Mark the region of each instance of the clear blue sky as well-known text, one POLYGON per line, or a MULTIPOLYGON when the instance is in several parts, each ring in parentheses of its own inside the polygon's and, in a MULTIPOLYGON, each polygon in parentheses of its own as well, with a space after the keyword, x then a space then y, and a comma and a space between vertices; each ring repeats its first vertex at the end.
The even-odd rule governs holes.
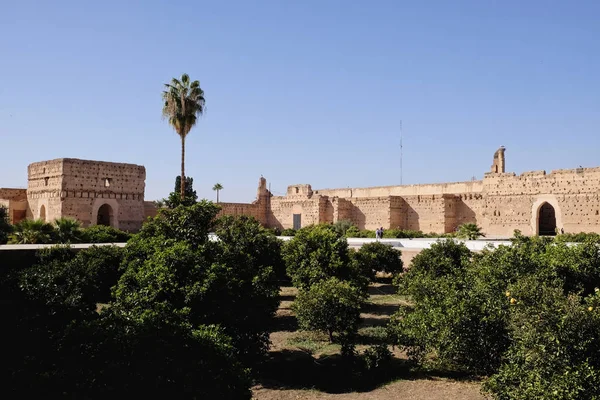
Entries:
POLYGON ((66 157, 137 163, 147 167, 146 200, 166 197, 179 171, 180 141, 161 116, 161 85, 184 72, 201 82, 207 98, 207 111, 187 140, 187 172, 202 197, 214 198, 212 184, 223 183, 222 201, 252 201, 260 174, 268 179, 275 194, 282 194, 290 184, 309 183, 316 188, 399 184, 399 120, 404 120, 404 184, 469 180, 474 175, 479 179, 490 166, 493 153, 501 144, 507 147, 507 170, 519 173, 530 170, 600 166, 600 1, 444 1, 290 1, 56 1, 0 0, 0 187, 26 186, 26 166, 33 161, 66 157))

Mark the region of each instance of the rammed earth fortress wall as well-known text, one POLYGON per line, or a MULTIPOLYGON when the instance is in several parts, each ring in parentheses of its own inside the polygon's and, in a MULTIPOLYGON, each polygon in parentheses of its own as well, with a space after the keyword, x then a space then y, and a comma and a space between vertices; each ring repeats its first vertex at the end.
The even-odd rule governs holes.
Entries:
POLYGON ((137 165, 65 158, 34 163, 28 166, 28 189, 0 189, 0 204, 8 202, 11 208, 11 219, 15 222, 26 217, 32 219, 41 219, 48 221, 63 217, 75 218, 85 226, 103 224, 127 231, 136 231, 140 229, 147 213, 153 214, 144 201, 146 171, 144 167, 137 165))
POLYGON ((257 200, 253 204, 231 206, 224 205, 223 214, 241 214, 255 215, 256 210, 265 210, 265 214, 259 213, 257 217, 266 227, 294 228, 294 221, 301 226, 319 223, 332 223, 343 220, 350 220, 362 229, 374 229, 381 226, 387 229, 396 228, 420 230, 426 232, 443 233, 452 232, 463 223, 477 223, 488 236, 512 236, 516 228, 529 235, 554 233, 562 230, 566 232, 600 232, 600 168, 584 168, 553 171, 548 174, 544 171, 527 172, 520 175, 505 172, 505 149, 502 147, 495 152, 490 170, 482 180, 439 184, 313 190, 308 184, 290 185, 285 196, 274 196, 267 191, 264 177, 259 183, 257 200))

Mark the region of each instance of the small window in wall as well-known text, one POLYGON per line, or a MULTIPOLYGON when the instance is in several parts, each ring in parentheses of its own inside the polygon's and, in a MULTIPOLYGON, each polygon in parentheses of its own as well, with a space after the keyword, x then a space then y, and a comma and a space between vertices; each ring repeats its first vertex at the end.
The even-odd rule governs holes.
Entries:
POLYGON ((44 185, 47 186, 49 185, 49 177, 45 177, 44 180, 44 185))
POLYGON ((296 194, 300 193, 299 192, 299 187, 296 187, 295 190, 296 194))
POLYGON ((104 186, 106 187, 110 187, 110 186, 112 182, 112 178, 105 178, 104 181, 104 186))

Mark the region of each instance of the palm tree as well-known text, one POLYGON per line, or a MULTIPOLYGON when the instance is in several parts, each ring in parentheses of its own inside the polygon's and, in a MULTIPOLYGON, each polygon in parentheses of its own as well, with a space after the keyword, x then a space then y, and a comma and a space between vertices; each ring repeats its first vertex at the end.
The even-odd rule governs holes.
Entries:
POLYGON ((58 243, 77 243, 81 241, 82 237, 82 233, 81 226, 80 222, 74 219, 70 218, 63 217, 54 221, 55 229, 55 235, 58 243))
POLYGON ((474 223, 465 223, 458 228, 457 237, 470 240, 476 240, 480 237, 485 237, 485 235, 481 232, 481 228, 474 223))
POLYGON ((14 230, 10 238, 10 244, 39 244, 50 243, 54 232, 54 228, 51 224, 47 223, 40 219, 36 220, 32 220, 24 219, 14 226, 14 230))
POLYGON ((216 183, 213 187, 213 191, 216 191, 217 197, 217 203, 219 203, 219 191, 223 189, 223 187, 220 183, 216 183))
POLYGON ((168 118, 169 123, 181 138, 181 183, 180 192, 182 201, 185 196, 185 140, 190 131, 197 121, 197 118, 203 114, 205 109, 205 104, 204 91, 200 88, 200 84, 197 80, 192 82, 187 74, 183 74, 179 80, 174 77, 170 83, 165 84, 166 89, 162 95, 164 102, 162 113, 164 118, 168 118))

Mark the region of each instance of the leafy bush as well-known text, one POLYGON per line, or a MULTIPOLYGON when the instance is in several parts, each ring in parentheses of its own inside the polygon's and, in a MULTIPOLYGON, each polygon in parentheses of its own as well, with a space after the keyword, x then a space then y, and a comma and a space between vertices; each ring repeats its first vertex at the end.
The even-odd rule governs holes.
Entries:
MULTIPOLYGON (((165 314, 122 315, 118 312, 97 313, 96 308, 94 275, 83 269, 86 260, 76 263, 73 259, 88 250, 75 254, 65 246, 45 250, 40 256, 40 265, 24 271, 6 268, 0 269, 0 300, 5 307, 3 337, 10 343, 0 360, 0 371, 4 379, 0 391, 2 398, 36 398, 40 397, 61 398, 67 393, 76 398, 99 399, 128 396, 194 398, 250 398, 248 375, 237 359, 229 338, 219 328, 199 326, 193 329, 176 318, 165 318, 165 314)), ((120 250, 116 248, 102 247, 97 251, 120 250)), ((89 261, 95 258, 93 254, 87 254, 89 261)))
POLYGON ((361 247, 354 255, 355 260, 365 268, 374 271, 395 274, 402 272, 403 268, 403 263, 400 257, 401 255, 400 251, 396 250, 390 245, 379 242, 373 242, 362 245, 361 247))
POLYGON ((260 223, 253 217, 245 216, 234 217, 232 216, 222 216, 217 223, 216 234, 222 242, 228 246, 232 246, 244 257, 251 257, 254 265, 261 269, 271 269, 278 280, 289 281, 286 272, 285 264, 281 255, 281 249, 282 245, 281 241, 268 230, 262 227, 260 223))
POLYGON ((183 199, 181 199, 181 176, 176 176, 175 182, 174 191, 170 193, 167 199, 164 199, 164 204, 169 208, 174 208, 180 205, 186 206, 190 206, 196 203, 198 197, 196 192, 193 188, 193 177, 185 177, 185 188, 184 186, 185 195, 183 199))
POLYGON ((295 229, 287 228, 283 230, 282 229, 280 236, 295 236, 296 232, 296 230, 295 229))
POLYGON ((350 283, 341 281, 334 277, 314 283, 309 289, 301 289, 293 305, 300 327, 306 330, 319 330, 328 333, 330 341, 334 341, 334 332, 346 337, 355 335, 360 321, 360 310, 365 299, 364 293, 350 283))
POLYGON ((376 236, 375 231, 365 230, 359 230, 356 226, 352 226, 345 232, 345 236, 349 238, 375 238, 376 236))
POLYGON ((8 210, 5 206, 0 206, 0 244, 4 244, 7 243, 9 236, 13 229, 12 225, 10 224, 8 210))
POLYGON ((84 229, 83 231, 81 240, 85 243, 122 243, 127 242, 131 238, 131 234, 128 233, 109 226, 101 225, 95 225, 84 229))
POLYGON ((348 281, 366 291, 373 272, 351 260, 347 240, 329 225, 319 225, 298 230, 296 236, 284 245, 282 251, 283 258, 286 264, 288 276, 290 276, 294 285, 299 288, 308 289, 311 285, 331 277, 336 277, 340 280, 348 281))
POLYGON ((512 344, 498 373, 486 382, 484 387, 498 399, 597 399, 600 395, 600 314, 597 308, 600 303, 600 297, 597 293, 584 299, 576 295, 565 295, 562 288, 546 284, 540 285, 536 279, 526 279, 511 287, 510 291, 512 298, 516 300, 513 306, 509 325, 512 344))
POLYGON ((219 324, 232 339, 232 344, 246 366, 252 366, 261 361, 267 350, 269 342, 268 332, 279 303, 279 288, 275 271, 277 239, 262 229, 256 221, 249 218, 223 218, 217 230, 220 241, 210 241, 208 235, 213 227, 219 208, 210 202, 202 201, 192 206, 161 210, 159 215, 144 225, 140 233, 134 236, 126 247, 124 265, 126 269, 116 289, 116 307, 126 315, 140 316, 149 313, 164 313, 164 318, 175 320, 181 319, 192 326, 219 324))
POLYGON ((570 233, 560 234, 555 237, 555 240, 559 242, 584 242, 592 240, 593 241, 600 241, 600 234, 596 233, 589 233, 581 232, 579 233, 570 233))
POLYGON ((44 244, 51 243, 53 237, 54 229, 52 225, 41 220, 31 220, 25 219, 16 224, 10 237, 9 243, 16 244, 44 244))
POLYGON ((336 232, 342 236, 345 236, 347 231, 351 228, 356 228, 355 224, 351 221, 347 220, 339 220, 332 225, 336 232))
POLYGON ((448 240, 421 252, 413 261, 412 267, 396 281, 402 293, 410 295, 414 306, 402 308, 393 318, 388 328, 391 336, 406 350, 413 361, 453 370, 493 376, 486 387, 499 399, 520 398, 593 398, 596 392, 590 388, 597 385, 600 371, 597 361, 599 326, 594 313, 600 300, 595 290, 600 284, 600 257, 597 244, 593 239, 575 246, 558 243, 549 238, 528 238, 517 233, 511 246, 502 246, 471 255, 465 247, 448 240))
POLYGON ((392 229, 384 230, 383 238, 424 238, 429 236, 420 231, 412 230, 392 229))
POLYGON ((480 374, 486 374, 495 370, 507 345, 505 323, 507 304, 491 290, 489 285, 481 284, 470 274, 471 252, 463 245, 447 240, 433 245, 420 253, 413 260, 411 268, 403 275, 398 277, 396 281, 400 288, 400 293, 411 296, 414 306, 401 308, 393 317, 389 326, 390 334, 401 347, 405 348, 410 358, 415 362, 448 369, 480 374))

